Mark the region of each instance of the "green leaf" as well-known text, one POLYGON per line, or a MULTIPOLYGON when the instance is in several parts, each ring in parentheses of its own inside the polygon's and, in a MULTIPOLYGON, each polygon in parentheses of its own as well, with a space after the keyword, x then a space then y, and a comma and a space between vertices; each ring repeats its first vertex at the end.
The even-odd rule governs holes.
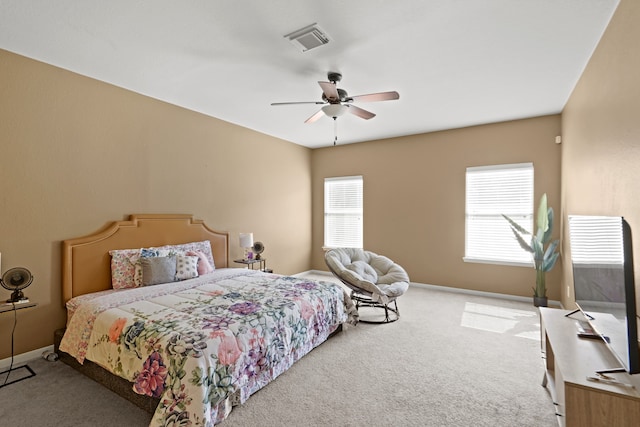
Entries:
POLYGON ((555 250, 559 243, 559 240, 556 240, 550 244, 547 248, 544 255, 542 267, 542 271, 546 272, 551 270, 554 267, 559 255, 555 250))
POLYGON ((542 271, 547 272, 551 270, 555 265, 556 262, 559 255, 559 253, 554 253, 550 258, 546 259, 545 260, 542 269, 542 271))
POLYGON ((537 270, 541 264, 542 261, 544 256, 544 251, 542 243, 536 238, 532 238, 532 243, 531 245, 533 249, 534 259, 536 267, 537 270))
POLYGON ((544 255, 544 259, 548 259, 553 254, 559 243, 559 240, 556 240, 552 242, 547 248, 544 255))
POLYGON ((547 196, 545 192, 541 198, 537 213, 537 228, 543 230, 545 233, 549 228, 548 217, 547 200, 547 196))
POLYGON ((548 226, 542 237, 542 243, 544 244, 550 241, 553 230, 554 218, 554 213, 553 208, 549 207, 547 211, 547 218, 548 218, 547 222, 548 226))

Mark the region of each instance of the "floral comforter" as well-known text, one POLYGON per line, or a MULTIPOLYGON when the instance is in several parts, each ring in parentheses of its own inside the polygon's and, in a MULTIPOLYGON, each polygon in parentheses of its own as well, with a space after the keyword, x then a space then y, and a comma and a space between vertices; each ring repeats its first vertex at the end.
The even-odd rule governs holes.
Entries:
POLYGON ((181 282, 139 288, 104 292, 76 297, 67 304, 74 309, 59 349, 72 355, 81 363, 87 359, 132 382, 136 393, 161 398, 150 425, 210 426, 226 418, 233 405, 243 403, 252 394, 289 368, 292 364, 328 338, 348 317, 349 298, 340 286, 327 282, 318 282, 240 269, 221 269, 212 274, 181 282))

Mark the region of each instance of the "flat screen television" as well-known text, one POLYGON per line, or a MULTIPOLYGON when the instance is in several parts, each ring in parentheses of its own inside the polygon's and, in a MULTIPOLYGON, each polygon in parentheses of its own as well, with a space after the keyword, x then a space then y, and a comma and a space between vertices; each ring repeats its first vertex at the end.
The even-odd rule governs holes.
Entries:
POLYGON ((617 369, 613 368, 607 371, 625 370, 631 374, 640 373, 640 357, 638 337, 638 323, 632 248, 631 231, 628 223, 621 216, 592 216, 570 215, 568 219, 576 305, 588 320, 589 324, 595 333, 606 342, 608 347, 623 366, 617 369))

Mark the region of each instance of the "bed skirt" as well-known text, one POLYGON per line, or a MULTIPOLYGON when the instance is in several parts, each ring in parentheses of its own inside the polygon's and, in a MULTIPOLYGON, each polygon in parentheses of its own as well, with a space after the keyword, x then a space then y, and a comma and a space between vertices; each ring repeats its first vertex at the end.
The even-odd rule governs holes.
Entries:
MULTIPOLYGON (((133 391, 132 383, 109 372, 105 369, 95 363, 88 360, 81 364, 72 356, 64 352, 59 350, 59 346, 66 329, 59 329, 54 332, 54 351, 58 354, 59 360, 75 369, 84 375, 95 381, 149 413, 153 415, 161 399, 139 394, 133 391)), ((343 326, 341 323, 336 330, 328 336, 328 340, 343 330, 343 326)))
POLYGON ((59 346, 66 329, 59 329, 54 332, 54 349, 61 361, 114 392, 152 415, 158 406, 160 399, 138 394, 133 391, 132 387, 132 383, 107 371, 107 370, 92 362, 87 360, 82 365, 70 355, 59 350, 59 346))

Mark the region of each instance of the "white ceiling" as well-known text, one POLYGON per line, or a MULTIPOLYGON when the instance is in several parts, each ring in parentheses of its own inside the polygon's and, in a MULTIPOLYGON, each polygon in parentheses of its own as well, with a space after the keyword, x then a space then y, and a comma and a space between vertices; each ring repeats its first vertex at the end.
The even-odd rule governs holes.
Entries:
POLYGON ((340 71, 344 77, 338 85, 352 95, 394 90, 400 92, 400 100, 355 104, 378 115, 367 121, 350 114, 338 118, 338 144, 342 144, 557 113, 563 108, 620 0, 236 0, 0 0, 0 48, 308 147, 331 146, 334 135, 333 121, 327 116, 310 125, 303 122, 321 107, 317 105, 270 106, 270 102, 297 101, 320 101, 322 91, 316 81, 327 81, 327 71, 340 71), (332 40, 326 45, 303 53, 282 36, 316 22, 332 40))

